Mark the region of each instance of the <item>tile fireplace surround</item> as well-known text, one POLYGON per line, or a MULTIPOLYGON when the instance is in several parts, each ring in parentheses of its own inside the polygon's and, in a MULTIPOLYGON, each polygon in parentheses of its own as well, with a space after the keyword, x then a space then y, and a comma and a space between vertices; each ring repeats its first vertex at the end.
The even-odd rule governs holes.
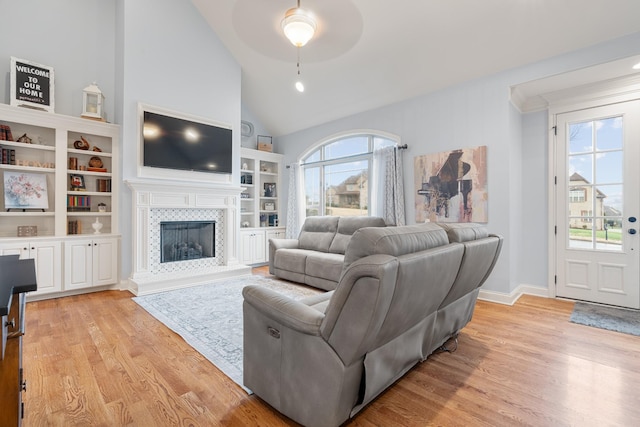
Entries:
POLYGON ((238 199, 242 188, 229 185, 167 182, 156 180, 126 180, 125 182, 132 192, 133 244, 132 272, 129 281, 131 290, 136 296, 191 286, 228 277, 250 274, 250 267, 240 264, 237 259, 238 219, 238 199), (189 221, 212 220, 216 222, 215 257, 166 263, 160 263, 160 221, 189 221))

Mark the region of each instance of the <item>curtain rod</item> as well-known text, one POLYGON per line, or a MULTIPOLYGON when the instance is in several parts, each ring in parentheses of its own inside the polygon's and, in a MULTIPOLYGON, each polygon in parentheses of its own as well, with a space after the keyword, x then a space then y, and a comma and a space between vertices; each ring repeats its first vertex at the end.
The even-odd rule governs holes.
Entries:
MULTIPOLYGON (((373 154, 373 151, 369 152, 367 152, 349 156, 342 157, 345 159, 347 159, 351 157, 356 157, 368 154, 373 154)), ((393 148, 396 148, 400 150, 408 149, 408 145, 407 144, 403 144, 401 145, 397 145, 393 148)), ((314 162, 307 163, 304 165, 311 165, 315 163, 325 162, 323 161, 318 161, 314 162)), ((289 169, 291 165, 286 165, 286 168, 289 169)))

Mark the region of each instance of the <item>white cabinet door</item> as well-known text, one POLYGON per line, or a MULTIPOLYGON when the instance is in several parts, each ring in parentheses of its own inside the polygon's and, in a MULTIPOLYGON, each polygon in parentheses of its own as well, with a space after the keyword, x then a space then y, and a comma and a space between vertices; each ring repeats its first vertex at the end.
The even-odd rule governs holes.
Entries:
POLYGON ((19 254, 21 259, 34 259, 38 289, 32 294, 43 294, 60 291, 62 287, 61 258, 61 243, 58 241, 17 241, 0 244, 0 255, 6 255, 19 254))
POLYGON ((29 247, 30 251, 29 256, 34 259, 36 270, 37 286, 37 290, 34 294, 42 294, 61 291, 62 287, 62 279, 61 246, 61 242, 32 242, 29 247))
POLYGON ((242 264, 252 264, 252 244, 251 246, 253 231, 241 231, 239 234, 240 237, 239 260, 242 264))
POLYGON ((65 242, 65 289, 78 289, 88 287, 92 285, 93 247, 93 241, 90 239, 79 239, 65 242))
POLYGON ((30 244, 27 240, 23 242, 16 242, 6 243, 0 244, 0 255, 20 255, 20 259, 29 259, 29 250, 30 244))
POLYGON ((65 243, 65 289, 77 289, 89 287, 113 284, 117 282, 117 256, 118 250, 117 246, 118 242, 116 238, 107 238, 105 239, 80 239, 65 243))
POLYGON ((112 284, 117 282, 118 260, 117 253, 118 255, 117 239, 106 239, 102 240, 93 240, 93 285, 96 286, 112 284))
POLYGON ((240 238, 240 244, 239 259, 242 264, 249 264, 264 263, 266 260, 265 239, 266 239, 264 230, 245 230, 239 232, 240 238))
POLYGON ((283 229, 279 229, 275 230, 269 230, 266 232, 265 247, 265 262, 269 262, 270 260, 269 249, 269 240, 272 239, 278 239, 285 238, 285 230, 283 229))
POLYGON ((253 263, 262 263, 266 262, 267 257, 265 247, 266 247, 265 240, 266 242, 265 232, 261 230, 255 233, 253 245, 254 247, 254 258, 253 263))

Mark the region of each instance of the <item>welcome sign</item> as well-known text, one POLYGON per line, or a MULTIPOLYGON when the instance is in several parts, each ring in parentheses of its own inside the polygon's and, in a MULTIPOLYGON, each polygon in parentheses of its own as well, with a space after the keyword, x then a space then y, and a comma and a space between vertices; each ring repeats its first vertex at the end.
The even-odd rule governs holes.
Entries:
POLYGON ((11 95, 10 104, 13 106, 25 106, 42 109, 50 112, 54 112, 54 72, 53 68, 26 60, 11 57, 11 95))

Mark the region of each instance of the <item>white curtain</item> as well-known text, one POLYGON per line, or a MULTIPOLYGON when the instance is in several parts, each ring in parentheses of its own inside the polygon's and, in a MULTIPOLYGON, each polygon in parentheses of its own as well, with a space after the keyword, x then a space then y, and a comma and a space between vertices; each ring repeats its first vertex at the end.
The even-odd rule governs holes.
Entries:
POLYGON ((383 217, 388 225, 405 225, 404 186, 402 157, 401 150, 396 147, 385 147, 374 151, 373 156, 373 175, 375 179, 373 183, 372 194, 372 199, 373 215, 383 217))
POLYGON ((298 237, 300 226, 300 211, 299 204, 300 196, 299 198, 300 178, 300 167, 298 163, 293 163, 289 165, 289 178, 288 201, 287 209, 286 230, 285 237, 294 239, 298 237))

